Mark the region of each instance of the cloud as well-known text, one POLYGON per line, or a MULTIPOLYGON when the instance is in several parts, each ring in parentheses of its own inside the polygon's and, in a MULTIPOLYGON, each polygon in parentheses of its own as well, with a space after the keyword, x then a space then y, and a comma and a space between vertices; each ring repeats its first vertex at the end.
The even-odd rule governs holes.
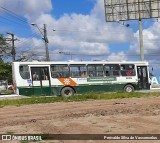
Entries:
POLYGON ((110 52, 109 43, 123 43, 131 41, 133 37, 133 31, 130 29, 118 24, 106 23, 104 17, 104 5, 102 0, 97 0, 93 9, 88 15, 85 15, 73 13, 69 15, 70 14, 65 14, 61 17, 59 19, 55 19, 54 17, 49 14, 43 14, 38 17, 34 22, 35 23, 42 27, 44 20, 47 26, 47 27, 49 43, 49 49, 52 51, 56 50, 63 51, 69 51, 73 53, 78 53, 82 54, 83 53, 86 55, 98 55, 102 54, 102 55, 106 54, 106 55, 110 52), (52 32, 54 28, 56 31, 52 32))
POLYGON ((105 15, 104 11, 105 13, 104 4, 104 0, 95 0, 95 5, 93 9, 91 11, 91 15, 99 19, 104 20, 105 20, 105 15))
POLYGON ((6 8, 7 9, 8 9, 19 15, 24 16, 27 18, 31 18, 31 17, 33 18, 34 16, 34 18, 40 15, 45 13, 49 13, 53 8, 52 5, 51 0, 1 0, 0 3, 1 6, 6 8))
MULTIPOLYGON (((150 70, 150 72, 156 76, 159 76, 160 66, 159 68, 160 60, 160 55, 159 57, 160 49, 159 47, 160 43, 159 41, 160 37, 160 23, 156 22, 152 25, 152 26, 148 28, 143 30, 143 39, 144 55, 144 60, 149 62, 149 67, 153 67, 154 71, 150 70)), ((140 59, 140 54, 139 37, 139 31, 137 31, 134 35, 134 40, 130 46, 130 48, 129 53, 132 54, 137 55, 136 58, 140 59)))
POLYGON ((45 54, 45 49, 44 42, 42 40, 34 38, 23 38, 17 37, 15 38, 19 39, 19 41, 15 41, 16 49, 16 55, 20 57, 22 55, 24 55, 28 57, 31 55, 35 55, 35 58, 38 57, 44 56, 43 57, 45 56, 44 52, 45 54))
POLYGON ((111 53, 111 56, 110 54, 107 60, 110 61, 121 61, 125 60, 123 61, 127 60, 126 54, 122 51, 118 53, 111 53))
MULTIPOLYGON (((125 43, 130 41, 133 37, 133 31, 130 29, 118 24, 108 23, 105 22, 104 11, 104 0, 93 0, 94 4, 95 4, 93 8, 87 15, 79 14, 75 13, 62 15, 59 19, 55 19, 51 12, 53 8, 51 1, 52 0, 10 0, 10 4, 7 0, 1 0, 0 5, 1 5, 15 12, 20 15, 26 17, 29 23, 36 23, 43 33, 43 24, 45 23, 47 26, 47 31, 49 42, 49 50, 52 58, 56 56, 53 55, 58 51, 70 52, 72 53, 88 55, 103 55, 108 54, 112 51, 109 46, 110 43, 125 43), (54 28, 57 31, 53 31, 54 28)), ((37 47, 37 41, 41 46, 39 47, 44 47, 44 43, 36 38, 35 39, 31 38, 27 44, 23 46, 22 44, 17 46, 24 48, 28 46, 34 51, 32 48, 37 47)), ((39 33, 40 36, 43 37, 40 33, 36 28, 37 27, 32 27, 33 32, 39 33)), ((45 57, 45 52, 43 54, 45 57)))
MULTIPOLYGON (((150 58, 156 58, 160 57, 156 54, 160 52, 159 44, 160 42, 159 43, 160 35, 160 23, 155 22, 150 28, 146 29, 143 30, 143 44, 145 56, 146 58, 148 54, 149 59, 150 58)), ((135 52, 133 53, 138 54, 140 53, 139 38, 139 31, 137 31, 134 35, 134 40, 130 46, 130 53, 135 52)))

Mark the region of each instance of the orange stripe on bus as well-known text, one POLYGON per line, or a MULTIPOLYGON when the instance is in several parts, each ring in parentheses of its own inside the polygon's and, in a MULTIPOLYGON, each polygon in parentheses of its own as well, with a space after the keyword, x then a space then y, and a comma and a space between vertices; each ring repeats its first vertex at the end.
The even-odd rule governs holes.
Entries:
POLYGON ((58 79, 62 84, 66 86, 66 85, 75 86, 78 84, 70 78, 58 78, 58 79))

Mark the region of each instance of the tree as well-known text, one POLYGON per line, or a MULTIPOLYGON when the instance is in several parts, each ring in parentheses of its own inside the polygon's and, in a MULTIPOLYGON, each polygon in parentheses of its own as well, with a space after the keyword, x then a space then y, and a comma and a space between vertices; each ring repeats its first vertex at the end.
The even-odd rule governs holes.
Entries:
POLYGON ((6 63, 1 60, 0 63, 0 80, 9 80, 7 81, 11 83, 12 81, 12 68, 11 63, 6 63))
POLYGON ((6 41, 6 40, 2 34, 0 34, 0 59, 3 60, 5 60, 3 59, 11 56, 11 49, 9 45, 6 41))
POLYGON ((0 80, 8 80, 8 82, 12 82, 12 68, 11 63, 8 63, 4 62, 4 59, 11 56, 11 49, 9 47, 8 43, 7 43, 5 38, 4 38, 2 34, 0 34, 0 80))

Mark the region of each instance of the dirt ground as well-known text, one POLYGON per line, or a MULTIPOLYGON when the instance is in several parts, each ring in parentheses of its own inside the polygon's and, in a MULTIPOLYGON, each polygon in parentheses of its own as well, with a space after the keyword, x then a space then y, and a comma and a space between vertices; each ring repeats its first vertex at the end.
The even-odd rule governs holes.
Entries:
MULTIPOLYGON (((41 133, 48 134, 160 134, 160 97, 147 97, 145 98, 140 98, 105 100, 94 100, 79 102, 75 102, 63 103, 65 102, 57 103, 45 104, 27 105, 16 107, 18 106, 7 106, 0 109, 0 133, 4 133, 25 134, 37 134, 41 133)), ((111 141, 106 140, 104 141, 89 140, 73 141, 59 141, 53 140, 51 141, 42 141, 40 142, 53 143, 72 143, 76 142, 93 143, 103 142, 124 143, 130 143, 134 142, 142 143, 140 142, 148 143, 153 142, 158 143, 159 141, 148 140, 146 141, 129 141, 131 140, 123 141, 125 140, 111 141)), ((20 141, 0 141, 6 143, 11 142, 16 143, 20 141)))

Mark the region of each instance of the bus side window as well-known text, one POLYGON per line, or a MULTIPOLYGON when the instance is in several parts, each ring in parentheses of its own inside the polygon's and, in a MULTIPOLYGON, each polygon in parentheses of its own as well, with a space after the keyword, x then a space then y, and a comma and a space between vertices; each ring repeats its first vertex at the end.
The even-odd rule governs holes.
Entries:
POLYGON ((135 76, 135 69, 133 64, 124 64, 122 65, 121 66, 121 75, 124 76, 135 76))
POLYGON ((59 74, 61 73, 55 72, 52 71, 51 74, 53 78, 58 78, 63 77, 59 74))
POLYGON ((106 76, 110 76, 109 71, 104 72, 106 73, 106 76))
POLYGON ((86 71, 84 71, 81 73, 81 77, 87 77, 87 75, 86 71))
POLYGON ((64 78, 69 77, 69 70, 68 65, 64 65, 63 63, 62 65, 60 64, 55 65, 57 64, 53 65, 51 65, 51 77, 54 78, 64 78))
POLYGON ((88 67, 88 73, 89 77, 102 77, 104 72, 103 69, 103 65, 101 64, 97 64, 93 65, 88 65, 87 69, 88 67))
POLYGON ((88 73, 89 77, 93 77, 94 76, 93 72, 90 72, 88 73))
POLYGON ((25 79, 29 79, 30 78, 29 67, 28 65, 20 65, 19 70, 19 72, 22 78, 25 79))
POLYGON ((105 74, 105 76, 119 76, 120 74, 119 70, 120 72, 120 68, 118 64, 108 64, 104 66, 105 74))
POLYGON ((125 70, 121 70, 121 75, 123 76, 127 76, 126 71, 125 70))
POLYGON ((86 71, 86 65, 82 64, 82 65, 71 64, 70 67, 70 76, 73 77, 78 78, 83 77, 83 78, 87 76, 86 71))
POLYGON ((113 71, 113 75, 115 76, 119 76, 119 71, 113 71))

